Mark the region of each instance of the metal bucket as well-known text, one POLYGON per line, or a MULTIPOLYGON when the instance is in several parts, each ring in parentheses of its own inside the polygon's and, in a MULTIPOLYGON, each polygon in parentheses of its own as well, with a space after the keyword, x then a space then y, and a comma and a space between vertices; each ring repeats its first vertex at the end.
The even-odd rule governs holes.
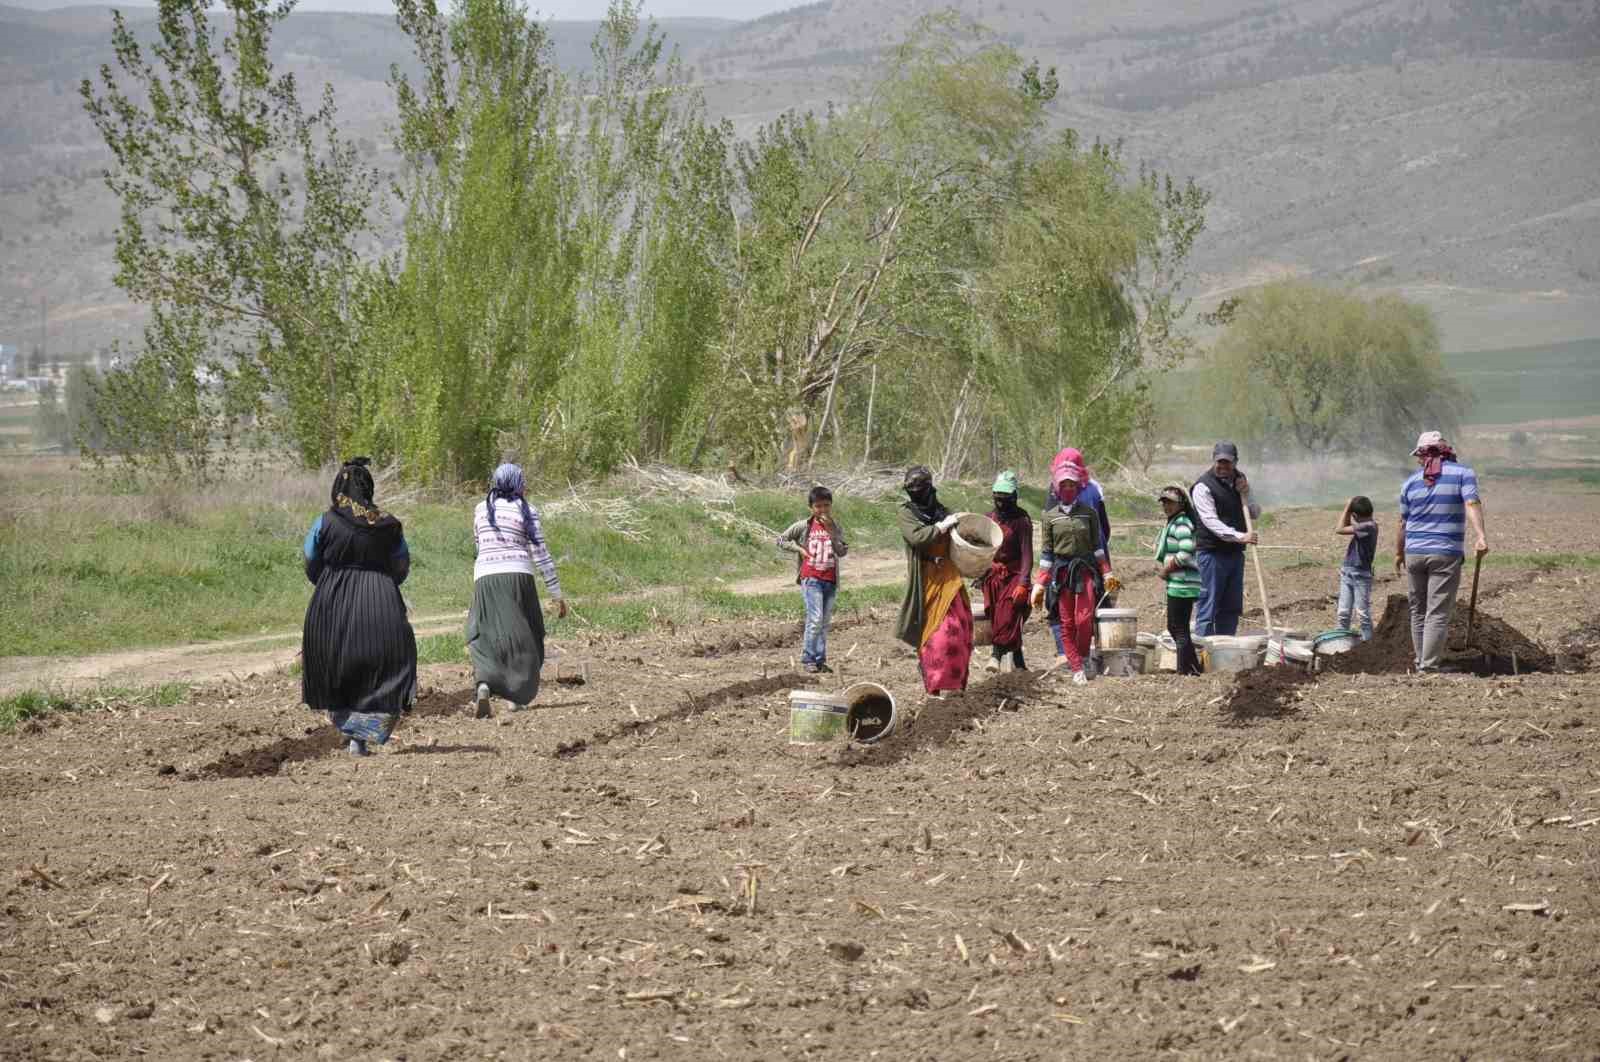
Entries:
POLYGON ((844 696, 808 690, 795 690, 790 692, 790 739, 792 744, 812 744, 836 740, 845 735, 849 703, 844 696))
POLYGON ((840 698, 846 705, 845 731, 851 740, 864 744, 878 743, 893 735, 898 721, 894 697, 886 687, 872 682, 859 682, 848 687, 840 698))

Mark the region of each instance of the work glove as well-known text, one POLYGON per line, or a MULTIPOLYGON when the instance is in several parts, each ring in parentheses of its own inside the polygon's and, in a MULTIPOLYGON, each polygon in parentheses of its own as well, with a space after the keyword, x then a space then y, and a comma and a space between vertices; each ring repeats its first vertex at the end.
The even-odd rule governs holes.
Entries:
POLYGON ((1104 587, 1106 594, 1116 594, 1123 586, 1122 581, 1114 575, 1106 575, 1104 582, 1104 587))
POLYGON ((936 526, 941 533, 948 533, 959 523, 959 515, 953 514, 939 521, 936 526))
POLYGON ((1020 585, 1016 585, 1011 592, 1011 596, 1014 602, 1020 604, 1029 599, 1029 593, 1026 587, 1020 585))

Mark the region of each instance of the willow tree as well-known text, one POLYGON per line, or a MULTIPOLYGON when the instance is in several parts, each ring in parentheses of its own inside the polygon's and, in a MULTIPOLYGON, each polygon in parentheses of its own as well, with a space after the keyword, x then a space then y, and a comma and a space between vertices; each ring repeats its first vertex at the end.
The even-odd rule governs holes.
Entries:
POLYGON ((304 108, 294 76, 275 72, 270 56, 271 31, 292 11, 292 0, 221 0, 223 33, 219 40, 211 4, 198 0, 158 0, 158 39, 147 50, 115 12, 112 39, 115 61, 80 86, 85 107, 115 160, 105 179, 122 206, 116 238, 117 285, 152 310, 142 349, 127 369, 108 375, 95 399, 116 448, 134 458, 147 454, 204 470, 213 440, 243 421, 263 423, 308 463, 319 463, 338 452, 338 426, 361 399, 353 368, 351 314, 362 268, 354 248, 366 225, 377 177, 360 163, 354 143, 339 134, 331 88, 313 111, 304 108))
POLYGON ((398 458, 416 478, 453 482, 482 476, 508 451, 544 474, 602 474, 631 453, 650 458, 668 451, 702 376, 702 353, 720 332, 725 269, 716 261, 731 218, 727 200, 727 128, 711 125, 654 25, 642 24, 634 0, 614 0, 593 41, 593 73, 571 79, 555 67, 548 36, 518 0, 458 0, 446 11, 433 0, 398 0, 399 23, 414 43, 422 72, 416 83, 394 72, 406 173, 401 185, 406 208, 405 248, 371 287, 365 345, 378 398, 364 444, 376 454, 398 458))
POLYGON ((1408 447, 1422 428, 1454 429, 1470 397, 1443 365, 1436 322, 1427 308, 1390 294, 1373 297, 1304 281, 1279 281, 1253 290, 1227 304, 1220 317, 1226 326, 1212 353, 1206 398, 1245 438, 1294 446, 1310 453, 1351 452, 1384 446, 1408 447))
POLYGON ((881 78, 864 86, 847 105, 822 117, 786 115, 760 131, 738 155, 738 175, 743 203, 729 330, 723 344, 720 399, 707 416, 734 444, 765 459, 783 454, 791 465, 810 461, 842 400, 841 389, 858 385, 886 349, 914 340, 936 348, 965 342, 961 290, 977 253, 974 234, 982 219, 1000 209, 1008 167, 1041 121, 1040 103, 1016 86, 1021 64, 1012 49, 991 41, 972 44, 971 27, 948 14, 928 19, 892 55, 881 78))
POLYGON ((1145 171, 1131 178, 1117 148, 1103 144, 1083 145, 1070 130, 1052 140, 1018 172, 1015 206, 992 228, 990 265, 981 278, 978 305, 994 341, 980 355, 995 398, 995 432, 1016 451, 1038 456, 1067 442, 1108 459, 1122 456, 1148 399, 1149 379, 1183 362, 1193 345, 1178 325, 1188 306, 1179 294, 1188 256, 1203 226, 1208 194, 1197 186, 1145 171))

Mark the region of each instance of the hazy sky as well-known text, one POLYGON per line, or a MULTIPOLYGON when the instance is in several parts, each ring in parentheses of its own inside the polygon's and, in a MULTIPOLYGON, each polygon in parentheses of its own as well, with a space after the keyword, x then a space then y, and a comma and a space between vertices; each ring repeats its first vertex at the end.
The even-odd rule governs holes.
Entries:
MULTIPOLYGON (((799 5, 807 0, 645 0, 645 14, 660 17, 702 16, 736 19, 749 19, 799 5)), ((527 0, 529 9, 546 19, 598 20, 607 10, 607 0, 527 0)), ((300 0, 299 9, 313 11, 357 11, 371 13, 388 13, 393 10, 391 0, 300 0)), ((137 0, 6 0, 16 6, 38 9, 52 9, 86 3, 109 3, 113 6, 146 6, 137 0)))

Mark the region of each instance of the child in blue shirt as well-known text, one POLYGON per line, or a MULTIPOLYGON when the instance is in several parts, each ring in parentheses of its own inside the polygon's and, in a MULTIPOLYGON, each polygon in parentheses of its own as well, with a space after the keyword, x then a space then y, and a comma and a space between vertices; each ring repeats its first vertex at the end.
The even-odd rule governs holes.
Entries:
POLYGON ((1351 631, 1352 610, 1359 616, 1361 637, 1364 642, 1372 638, 1371 593, 1374 579, 1373 564, 1378 537, 1378 526, 1373 517, 1373 504, 1366 496, 1355 496, 1347 501, 1334 532, 1350 538, 1340 574, 1340 586, 1337 607, 1337 625, 1351 631))

